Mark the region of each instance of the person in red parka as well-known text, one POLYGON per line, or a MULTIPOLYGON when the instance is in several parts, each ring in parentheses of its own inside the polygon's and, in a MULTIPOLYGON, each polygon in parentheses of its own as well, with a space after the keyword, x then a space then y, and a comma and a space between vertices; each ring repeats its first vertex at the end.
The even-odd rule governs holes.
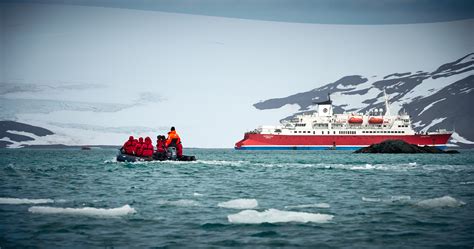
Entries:
POLYGON ((131 136, 130 135, 129 140, 126 141, 122 147, 122 152, 126 154, 133 155, 135 150, 135 146, 136 146, 135 140, 133 136, 131 136))
POLYGON ((157 146, 156 144, 157 150, 155 150, 159 153, 164 153, 165 151, 165 144, 166 140, 165 136, 163 136, 159 135, 158 137, 157 135, 157 146))
POLYGON ((135 155, 138 156, 142 156, 142 148, 144 144, 142 136, 141 138, 140 136, 137 144, 135 148, 135 155))
POLYGON ((146 136, 144 144, 142 148, 142 156, 145 157, 149 157, 153 156, 154 147, 153 147, 151 138, 146 136))

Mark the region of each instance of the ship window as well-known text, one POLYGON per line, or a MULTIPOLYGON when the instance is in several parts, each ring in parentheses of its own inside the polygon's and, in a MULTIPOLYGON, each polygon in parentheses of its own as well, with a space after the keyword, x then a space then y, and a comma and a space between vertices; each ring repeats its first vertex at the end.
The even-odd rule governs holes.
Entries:
POLYGON ((402 131, 402 133, 405 133, 405 131, 402 131))
POLYGON ((324 131, 322 131, 322 134, 324 134, 324 131))
POLYGON ((303 131, 303 133, 306 133, 306 131, 303 131))
POLYGON ((335 130, 334 132, 333 130, 333 134, 336 134, 335 130))
POLYGON ((297 133, 297 131, 294 131, 294 133, 297 133))
POLYGON ((298 133, 301 133, 301 131, 298 131, 298 133))
POLYGON ((313 131, 313 134, 315 134, 315 131, 313 131))

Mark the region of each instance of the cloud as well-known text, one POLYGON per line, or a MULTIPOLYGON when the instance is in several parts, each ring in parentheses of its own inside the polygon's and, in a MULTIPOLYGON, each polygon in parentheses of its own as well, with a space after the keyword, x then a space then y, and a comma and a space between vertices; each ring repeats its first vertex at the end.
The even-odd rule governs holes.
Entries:
POLYGON ((93 89, 104 88, 107 86, 102 84, 80 83, 69 83, 47 84, 42 84, 20 83, 9 83, 1 82, 0 87, 0 96, 17 93, 32 92, 45 92, 55 90, 61 91, 62 90, 84 90, 93 89))
POLYGON ((140 94, 139 92, 139 97, 137 101, 136 100, 136 104, 144 103, 156 103, 161 102, 167 100, 158 94, 153 92, 141 92, 140 94))
POLYGON ((48 122, 50 124, 58 127, 65 128, 69 128, 76 129, 93 131, 98 132, 106 132, 119 133, 128 134, 133 133, 135 134, 156 132, 158 130, 166 130, 170 127, 166 126, 153 127, 139 126, 123 126, 109 127, 94 125, 85 124, 71 123, 48 122))

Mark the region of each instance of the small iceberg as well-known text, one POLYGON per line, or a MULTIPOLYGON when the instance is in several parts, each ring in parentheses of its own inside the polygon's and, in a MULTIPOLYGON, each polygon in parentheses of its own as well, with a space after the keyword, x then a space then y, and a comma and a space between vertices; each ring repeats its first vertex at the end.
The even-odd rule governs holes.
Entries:
POLYGON ((222 202, 218 203, 217 207, 236 209, 253 209, 258 207, 258 203, 256 199, 235 199, 230 201, 222 202))
POLYGON ((291 222, 306 223, 310 222, 317 223, 325 223, 333 219, 334 215, 314 213, 301 212, 287 211, 283 211, 275 209, 269 209, 262 212, 259 212, 255 210, 245 210, 235 214, 228 215, 228 220, 230 223, 243 224, 250 224, 273 223, 282 223, 291 222))
POLYGON ((37 206, 31 207, 27 210, 32 213, 49 214, 68 214, 75 215, 98 216, 109 216, 107 217, 121 216, 136 213, 136 210, 127 204, 121 207, 108 209, 104 208, 95 208, 91 207, 77 208, 61 208, 57 207, 37 206))
POLYGON ((467 204, 450 196, 442 196, 444 197, 430 199, 424 200, 417 203, 415 204, 418 206, 425 208, 432 208, 451 207, 459 207, 464 205, 467 204))
POLYGON ((15 198, 0 198, 0 204, 41 204, 50 203, 54 203, 55 201, 51 199, 33 199, 15 198))

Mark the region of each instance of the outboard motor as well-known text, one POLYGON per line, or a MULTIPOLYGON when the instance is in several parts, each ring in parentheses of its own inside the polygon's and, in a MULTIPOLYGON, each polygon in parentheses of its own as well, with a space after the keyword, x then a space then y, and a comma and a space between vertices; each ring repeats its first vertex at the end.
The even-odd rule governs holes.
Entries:
POLYGON ((177 160, 177 155, 176 148, 174 147, 168 147, 167 152, 167 156, 169 160, 177 160))

